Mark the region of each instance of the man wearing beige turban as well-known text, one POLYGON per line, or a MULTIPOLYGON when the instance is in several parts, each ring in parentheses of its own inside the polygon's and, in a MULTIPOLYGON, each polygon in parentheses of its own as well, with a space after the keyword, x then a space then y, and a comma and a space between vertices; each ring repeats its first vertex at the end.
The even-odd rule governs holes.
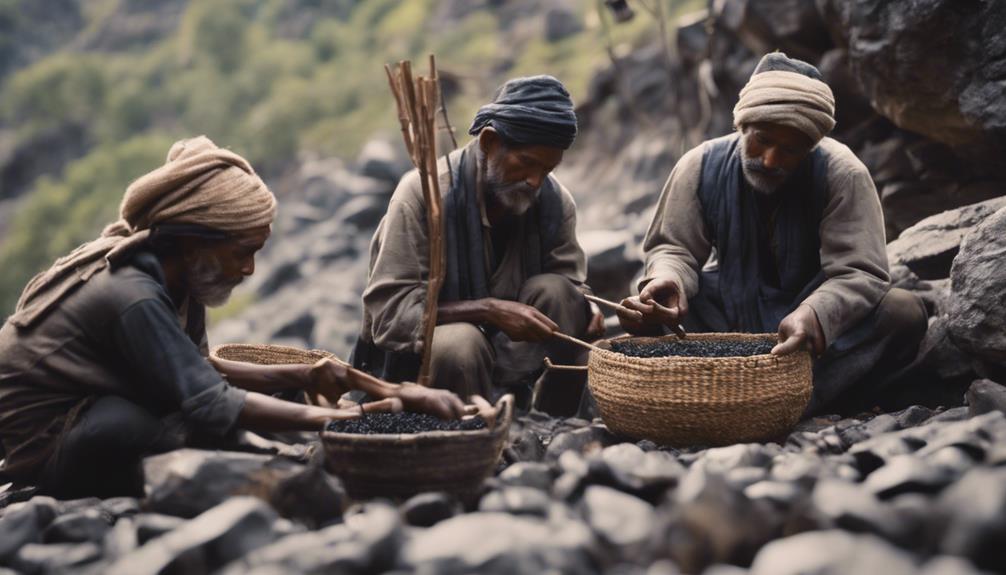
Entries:
POLYGON ((100 238, 83 245, 34 278, 25 289, 12 316, 0 330, 0 446, 6 458, 0 480, 37 485, 45 492, 62 497, 143 494, 138 462, 144 454, 179 446, 179 428, 211 441, 240 427, 255 430, 320 430, 326 420, 360 416, 365 409, 413 409, 458 418, 466 408, 453 394, 412 385, 399 386, 364 377, 335 360, 323 360, 312 366, 252 366, 207 360, 205 307, 223 304, 234 287, 254 271, 254 256, 267 240, 276 210, 276 199, 245 159, 200 137, 175 143, 164 165, 139 178, 128 188, 120 206, 120 220, 106 227, 100 238), (341 409, 287 402, 267 394, 290 389, 303 389, 335 397, 352 388, 384 401, 341 409))
POLYGON ((877 193, 868 170, 847 147, 826 136, 834 126, 834 97, 815 67, 775 52, 760 61, 734 108, 735 133, 705 143, 683 155, 670 174, 644 242, 645 274, 638 284, 639 294, 622 302, 635 311, 619 315, 623 327, 632 334, 655 333, 679 322, 696 331, 778 333, 778 343, 771 353, 784 354, 807 348, 815 355, 813 395, 807 413, 872 406, 894 374, 913 360, 926 329, 926 311, 920 299, 905 290, 890 288, 883 216, 877 193))

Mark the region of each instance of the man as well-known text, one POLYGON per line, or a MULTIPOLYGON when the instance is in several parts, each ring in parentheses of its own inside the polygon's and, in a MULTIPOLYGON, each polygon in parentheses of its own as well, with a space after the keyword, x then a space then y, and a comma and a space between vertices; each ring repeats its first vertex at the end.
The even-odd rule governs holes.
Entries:
POLYGON ((254 271, 254 256, 267 240, 276 208, 274 196, 243 158, 200 137, 175 143, 163 166, 139 178, 128 188, 120 207, 120 220, 106 228, 100 238, 82 246, 33 279, 22 294, 16 310, 0 331, 0 442, 7 457, 1 474, 20 484, 38 484, 43 491, 61 497, 143 494, 139 459, 148 452, 178 447, 178 427, 167 424, 178 419, 207 438, 224 436, 237 426, 254 430, 321 430, 326 420, 359 416, 367 406, 339 409, 287 402, 265 394, 298 387, 335 397, 352 386, 386 401, 373 407, 420 409, 446 417, 459 417, 465 408, 458 398, 415 386, 400 386, 360 379, 339 362, 324 360, 312 366, 253 367, 223 361, 224 377, 208 363, 204 307, 224 304, 234 286, 254 271))
POLYGON ((771 352, 780 355, 807 348, 815 354, 813 394, 808 413, 874 396, 881 381, 911 361, 926 330, 926 311, 920 299, 904 290, 890 288, 883 218, 878 196, 867 169, 847 147, 826 136, 834 126, 834 98, 815 67, 776 52, 761 59, 734 109, 734 123, 739 132, 707 142, 687 153, 678 162, 667 181, 645 240, 645 275, 638 283, 639 295, 622 302, 638 314, 620 313, 621 325, 630 333, 658 333, 663 325, 680 322, 697 331, 778 332, 778 343, 771 352))
MULTIPOLYGON (((432 347, 431 369, 432 385, 462 393, 491 394, 490 382, 505 387, 529 382, 540 370, 544 355, 562 363, 585 363, 581 351, 552 335, 556 332, 578 337, 603 330, 603 317, 584 300, 586 260, 575 234, 576 214, 573 197, 551 174, 576 136, 576 118, 569 94, 558 80, 547 75, 509 80, 499 89, 493 102, 480 108, 468 132, 477 138, 440 161, 439 172, 444 214, 446 275, 440 296, 432 347)), ((415 377, 423 345, 421 321, 429 272, 426 208, 417 171, 404 175, 376 232, 371 247, 369 282, 364 294, 364 327, 354 355, 354 364, 394 381, 415 377)), ((577 408, 584 381, 582 374, 548 374, 543 378, 537 401, 538 408, 557 414, 572 414, 577 408)))

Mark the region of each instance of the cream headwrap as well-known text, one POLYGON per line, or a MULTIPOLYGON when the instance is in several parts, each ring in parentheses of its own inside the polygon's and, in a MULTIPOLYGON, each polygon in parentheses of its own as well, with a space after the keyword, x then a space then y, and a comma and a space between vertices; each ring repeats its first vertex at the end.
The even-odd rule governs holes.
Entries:
POLYGON ((830 87, 824 82, 796 72, 776 70, 762 72, 756 72, 741 91, 739 100, 733 110, 734 126, 739 129, 742 125, 757 122, 764 122, 789 126, 797 129, 809 136, 815 145, 834 128, 835 101, 830 87))
POLYGON ((270 225, 276 214, 275 197, 245 159, 230 151, 219 148, 205 136, 178 141, 171 147, 164 165, 140 177, 129 186, 120 205, 120 220, 106 227, 99 238, 77 248, 70 254, 56 261, 52 267, 34 277, 25 289, 10 320, 15 326, 24 327, 33 324, 74 289, 107 266, 120 262, 149 239, 152 228, 160 224, 194 224, 226 232, 234 233, 270 225))

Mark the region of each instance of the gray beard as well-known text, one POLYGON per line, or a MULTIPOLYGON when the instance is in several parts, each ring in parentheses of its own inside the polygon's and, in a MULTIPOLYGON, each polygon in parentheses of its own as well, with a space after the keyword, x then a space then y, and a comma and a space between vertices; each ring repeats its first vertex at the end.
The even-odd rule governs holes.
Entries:
POLYGON ((187 263, 186 277, 189 295, 198 302, 207 307, 219 307, 226 303, 237 284, 221 281, 222 266, 214 256, 203 254, 199 254, 187 263))
POLYGON ((483 170, 488 198, 490 202, 501 207, 507 213, 513 215, 522 215, 538 200, 539 189, 532 188, 524 182, 503 183, 497 167, 483 158, 483 170))
POLYGON ((756 192, 766 195, 771 195, 775 193, 784 185, 790 174, 780 169, 765 168, 760 159, 752 159, 747 156, 745 135, 741 137, 740 147, 742 172, 746 181, 756 192))

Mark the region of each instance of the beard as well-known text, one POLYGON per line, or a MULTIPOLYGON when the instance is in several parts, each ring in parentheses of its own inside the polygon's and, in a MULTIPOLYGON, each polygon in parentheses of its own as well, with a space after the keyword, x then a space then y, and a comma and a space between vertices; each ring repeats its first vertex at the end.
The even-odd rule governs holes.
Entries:
POLYGON ((236 281, 226 280, 223 276, 223 267, 217 258, 211 254, 199 253, 186 262, 186 277, 188 290, 191 297, 201 304, 207 307, 218 307, 227 302, 233 289, 239 284, 241 280, 236 281))
POLYGON ((534 188, 522 181, 520 182, 506 183, 503 179, 502 170, 493 160, 484 160, 483 169, 489 201, 500 207, 507 213, 513 215, 520 215, 524 213, 537 201, 539 188, 534 188))
POLYGON ((742 164, 742 171, 746 181, 756 192, 770 196, 779 190, 790 176, 790 172, 781 168, 767 168, 761 159, 751 158, 747 155, 746 141, 742 139, 740 146, 742 164))

